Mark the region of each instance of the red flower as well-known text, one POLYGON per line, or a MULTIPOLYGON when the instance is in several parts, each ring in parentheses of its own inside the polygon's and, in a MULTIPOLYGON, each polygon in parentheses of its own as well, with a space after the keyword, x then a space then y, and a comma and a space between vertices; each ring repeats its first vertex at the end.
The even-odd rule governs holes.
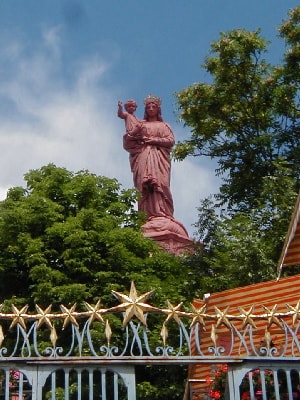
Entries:
POLYGON ((222 372, 228 372, 228 365, 227 364, 223 364, 222 367, 222 372))
POLYGON ((218 391, 212 391, 211 390, 210 395, 213 399, 220 399, 221 397, 221 393, 218 391))
POLYGON ((211 385, 211 384, 213 381, 211 377, 210 376, 206 376, 205 380, 206 378, 206 383, 207 385, 211 385))
POLYGON ((248 391, 243 393, 242 392, 242 396, 241 399, 244 400, 250 400, 250 392, 248 391))

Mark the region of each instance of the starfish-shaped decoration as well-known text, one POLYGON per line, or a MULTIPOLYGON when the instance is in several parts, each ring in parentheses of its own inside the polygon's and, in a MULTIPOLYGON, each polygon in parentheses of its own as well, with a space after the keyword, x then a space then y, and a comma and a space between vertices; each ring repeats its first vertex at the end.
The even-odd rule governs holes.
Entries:
POLYGON ((175 306, 174 306, 167 300, 168 309, 163 312, 167 314, 167 317, 165 323, 166 323, 172 319, 173 319, 177 322, 178 326, 180 323, 180 319, 178 315, 178 314, 183 303, 182 302, 175 306))
POLYGON ((217 318, 216 328, 218 328, 222 323, 228 327, 230 330, 232 327, 230 321, 229 321, 227 316, 227 312, 229 308, 229 306, 228 305, 224 311, 222 311, 218 308, 216 306, 214 307, 217 315, 216 315, 218 319, 217 318))
POLYGON ((37 304, 35 306, 38 314, 36 316, 38 320, 37 328, 38 328, 44 324, 46 324, 51 330, 52 328, 52 323, 50 318, 49 317, 50 311, 51 313, 51 307, 53 306, 49 305, 45 310, 41 309, 37 304))
POLYGON ((276 313, 277 308, 277 304, 275 304, 272 309, 273 310, 270 310, 266 307, 263 304, 262 306, 265 310, 267 313, 267 318, 266 318, 268 321, 268 328, 274 323, 279 327, 282 329, 283 329, 283 326, 280 320, 277 318, 276 313))
POLYGON ((192 327, 197 323, 199 323, 204 329, 205 327, 205 319, 207 316, 207 314, 205 314, 206 309, 206 305, 200 306, 202 307, 198 309, 192 304, 191 304, 193 311, 192 315, 193 317, 192 321, 190 326, 192 327))
POLYGON ((27 317, 27 315, 24 315, 26 312, 28 308, 28 305, 26 305, 20 310, 14 305, 12 305, 12 309, 14 313, 14 317, 9 329, 13 328, 14 326, 18 324, 21 325, 26 331, 26 325, 25 321, 27 317))
POLYGON ((66 326, 70 323, 77 327, 79 326, 77 321, 73 314, 75 310, 76 306, 76 304, 75 304, 69 309, 67 308, 63 305, 60 306, 61 310, 64 314, 67 314, 67 316, 65 317, 63 325, 62 330, 64 330, 66 326))
POLYGON ((129 296, 125 295, 125 294, 114 291, 112 291, 113 295, 122 303, 117 306, 110 309, 110 311, 125 311, 123 322, 123 326, 126 326, 128 323, 134 316, 138 318, 138 320, 142 322, 144 326, 147 326, 146 320, 144 314, 145 311, 153 311, 158 309, 145 303, 148 298, 153 292, 154 290, 148 292, 139 296, 138 297, 134 282, 132 282, 131 285, 129 296))
POLYGON ((297 307, 290 306, 292 305, 286 304, 286 305, 290 310, 291 312, 292 310, 293 315, 292 322, 294 326, 296 322, 299 318, 300 320, 300 302, 299 300, 296 306, 297 307))
POLYGON ((243 318, 243 322, 242 329, 244 329, 247 325, 251 325, 254 328, 256 328, 256 325, 253 319, 252 318, 252 314, 254 307, 254 305, 252 305, 248 311, 247 311, 241 307, 238 307, 239 311, 240 309, 241 317, 243 318))
POLYGON ((99 299, 95 306, 90 305, 89 303, 85 302, 86 307, 91 315, 89 319, 90 324, 95 320, 97 320, 101 322, 102 323, 104 323, 104 321, 102 317, 101 312, 103 312, 103 309, 100 309, 100 301, 99 299))

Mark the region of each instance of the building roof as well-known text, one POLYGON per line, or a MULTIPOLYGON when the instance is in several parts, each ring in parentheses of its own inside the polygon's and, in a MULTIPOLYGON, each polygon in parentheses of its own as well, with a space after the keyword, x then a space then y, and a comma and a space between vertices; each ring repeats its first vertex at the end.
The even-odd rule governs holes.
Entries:
MULTIPOLYGON (((253 306, 252 314, 265 314, 267 309, 271 311, 276 309, 276 314, 287 312, 287 304, 291 305, 295 308, 300 299, 299 289, 300 285, 300 274, 275 280, 258 283, 214 293, 205 296, 205 300, 195 299, 193 303, 194 307, 199 309, 206 303, 206 314, 215 314, 215 307, 228 314, 235 315, 240 314, 240 309, 249 310, 253 306)), ((192 383, 193 390, 204 390, 206 385, 205 381, 207 377, 211 375, 211 365, 203 363, 189 367, 189 379, 200 381, 192 383)), ((228 329, 222 324, 218 329, 219 345, 223 346, 226 352, 227 343, 229 338, 228 333, 228 329)), ((265 334, 266 321, 262 319, 257 325, 255 332, 256 344, 259 345, 265 334)), ((202 348, 209 348, 211 345, 211 335, 209 323, 207 324, 205 332, 202 332, 201 337, 202 348)), ((272 338, 276 337, 276 345, 280 346, 284 340, 283 333, 277 326, 272 326, 272 338)), ((192 337, 192 352, 197 350, 192 337)), ((242 323, 236 323, 237 329, 242 329, 242 323)), ((236 348, 236 355, 240 349, 236 348)))
POLYGON ((278 266, 279 279, 283 267, 287 266, 300 264, 300 193, 299 193, 292 216, 290 222, 288 230, 282 251, 279 261, 278 266))

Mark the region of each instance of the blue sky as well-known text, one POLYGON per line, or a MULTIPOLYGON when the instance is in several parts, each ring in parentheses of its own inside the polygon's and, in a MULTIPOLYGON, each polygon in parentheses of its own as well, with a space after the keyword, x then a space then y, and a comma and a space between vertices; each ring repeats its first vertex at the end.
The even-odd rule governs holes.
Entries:
MULTIPOLYGON (((117 178, 124 188, 132 187, 132 177, 130 172, 127 153, 122 149, 122 135, 124 131, 124 122, 116 117, 117 101, 133 98, 138 102, 137 116, 142 117, 143 113, 142 101, 147 94, 154 93, 162 98, 163 118, 171 124, 177 140, 183 140, 190 132, 177 121, 174 93, 198 81, 208 81, 210 76, 200 67, 209 51, 211 41, 218 39, 220 32, 238 28, 253 30, 260 28, 263 36, 270 41, 268 60, 274 63, 280 62, 284 50, 282 41, 277 37, 277 28, 287 16, 288 11, 299 4, 293 0, 125 0, 0 0, 0 146, 2 155, 0 159, 0 196, 4 199, 7 188, 23 184, 23 175, 31 169, 38 168, 51 162, 74 171, 85 169, 97 174, 117 178)), ((194 230, 192 225, 197 219, 196 208, 202 198, 217 190, 218 181, 214 173, 214 165, 210 159, 191 158, 172 166, 172 189, 175 207, 175 217, 183 223, 192 236, 194 230)))

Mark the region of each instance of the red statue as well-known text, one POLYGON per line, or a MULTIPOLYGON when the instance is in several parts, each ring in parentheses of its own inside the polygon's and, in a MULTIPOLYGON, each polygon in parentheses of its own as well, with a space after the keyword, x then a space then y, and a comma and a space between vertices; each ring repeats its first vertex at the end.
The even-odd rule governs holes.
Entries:
POLYGON ((174 136, 170 126, 163 121, 161 113, 161 101, 157 96, 150 95, 144 99, 145 108, 144 119, 139 121, 134 114, 138 104, 133 100, 128 100, 125 104, 125 108, 126 112, 123 112, 121 101, 118 104, 118 116, 125 120, 126 133, 123 137, 123 146, 125 150, 129 152, 130 165, 133 175, 134 186, 141 193, 141 197, 138 203, 138 209, 145 212, 147 217, 147 221, 144 227, 145 236, 154 237, 172 234, 187 239, 188 235, 183 225, 174 219, 173 215, 174 211, 172 195, 170 189, 170 172, 171 168, 170 157, 171 148, 174 144, 174 136))
POLYGON ((125 104, 125 108, 126 112, 124 112, 122 106, 122 102, 118 101, 118 117, 124 119, 126 128, 126 133, 131 134, 133 134, 133 131, 138 122, 137 116, 133 115, 137 108, 137 104, 135 100, 129 99, 125 104))
MULTIPOLYGON (((170 190, 170 153, 171 149, 174 144, 174 137, 170 126, 163 121, 161 115, 160 100, 153 96, 149 96, 145 101, 145 113, 144 118, 141 122, 136 121, 134 128, 128 129, 127 116, 126 121, 126 132, 123 139, 124 148, 130 153, 130 163, 133 174, 134 185, 142 195, 137 206, 139 210, 146 212, 147 219, 153 216, 173 216, 173 202, 170 190)), ((131 121, 129 125, 133 125, 131 121)))

